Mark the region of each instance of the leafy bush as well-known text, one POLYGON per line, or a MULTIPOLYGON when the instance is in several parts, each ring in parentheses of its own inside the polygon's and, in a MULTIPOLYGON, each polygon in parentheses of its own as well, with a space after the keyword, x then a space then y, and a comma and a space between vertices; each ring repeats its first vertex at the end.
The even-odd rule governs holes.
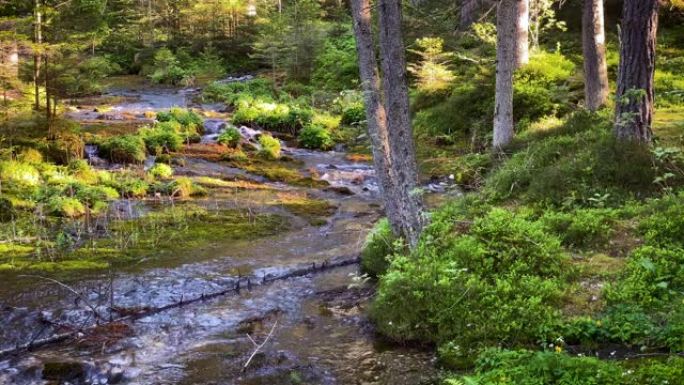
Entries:
POLYGON ((395 253, 395 241, 397 240, 392 231, 388 219, 383 219, 377 223, 373 229, 368 235, 361 256, 361 265, 362 271, 374 277, 378 277, 384 274, 389 267, 389 259, 391 255, 395 253))
POLYGON ((250 101, 246 101, 239 104, 232 118, 233 123, 237 125, 256 125, 264 129, 272 131, 285 132, 295 134, 303 127, 312 121, 313 113, 311 109, 294 104, 288 104, 271 102, 260 99, 250 101))
POLYGON ((329 131, 323 126, 316 124, 309 124, 299 132, 298 140, 300 145, 305 148, 314 149, 327 150, 333 147, 334 143, 329 131))
MULTIPOLYGON (((612 124, 607 116, 597 115, 582 112, 574 114, 566 123, 554 132, 529 136, 537 138, 516 153, 487 179, 486 193, 496 201, 515 198, 530 202, 540 202, 560 206, 601 206, 617 204, 631 198, 642 198, 659 192, 658 186, 653 182, 658 175, 653 165, 658 163, 648 147, 632 142, 617 141, 609 130, 612 124)), ((677 184, 680 177, 674 177, 672 183, 677 184)))
POLYGON ((234 127, 228 127, 225 131, 220 134, 217 139, 217 143, 223 145, 227 146, 231 148, 238 148, 239 144, 242 137, 239 131, 234 127))
POLYGON ((677 195, 671 195, 652 201, 647 207, 648 213, 638 226, 648 245, 666 247, 680 247, 684 248, 684 192, 681 192, 677 195))
POLYGON ((51 140, 49 140, 45 148, 45 154, 50 158, 60 164, 66 164, 75 159, 82 159, 84 155, 85 144, 81 136, 76 131, 79 127, 69 127, 75 131, 63 131, 57 134, 55 138, 51 140))
POLYGON ((473 222, 466 213, 472 209, 461 203, 449 206, 433 217, 433 222, 427 229, 417 249, 409 257, 395 256, 388 272, 381 278, 379 290, 371 312, 380 332, 396 340, 417 340, 441 343, 452 343, 465 363, 475 353, 489 345, 514 346, 532 344, 545 339, 558 318, 557 306, 564 284, 563 278, 567 270, 559 239, 545 232, 541 223, 529 220, 525 215, 512 213, 501 209, 493 209, 473 222))
POLYGON ((177 178, 168 185, 168 191, 170 195, 181 198, 187 198, 193 196, 198 196, 203 195, 206 193, 203 188, 193 183, 192 180, 186 177, 177 178))
POLYGON ((253 101, 255 98, 270 99, 274 97, 273 86, 271 82, 265 79, 254 79, 249 81, 224 83, 216 82, 211 84, 203 90, 203 97, 205 101, 212 102, 222 102, 231 105, 235 105, 240 98, 249 95, 253 101))
POLYGON ((166 123, 157 125, 153 128, 145 128, 141 129, 140 134, 144 142, 148 152, 154 154, 159 154, 177 151, 181 149, 183 144, 183 137, 180 136, 174 128, 179 127, 179 123, 172 123, 168 122, 166 123))
POLYGON ((124 135, 122 136, 114 136, 103 141, 100 145, 100 154, 111 161, 118 163, 139 163, 145 160, 146 156, 146 146, 144 141, 139 135, 124 135))
POLYGON ((261 156, 267 159, 276 159, 280 158, 281 149, 281 145, 279 140, 270 135, 266 134, 262 134, 259 138, 260 147, 259 152, 261 156))
POLYGON ((0 161, 0 181, 7 182, 20 186, 24 186, 28 187, 37 186, 41 181, 41 176, 38 170, 33 165, 17 161, 0 161))
POLYGON ((17 156, 17 160, 21 162, 35 165, 39 164, 43 162, 43 157, 41 152, 37 150, 30 148, 26 148, 17 156))
POLYGON ((363 103, 354 103, 344 108, 342 114, 341 123, 345 125, 357 125, 361 123, 366 121, 366 117, 365 108, 363 103))
POLYGON ((54 215, 72 218, 78 217, 84 215, 86 212, 86 208, 78 199, 70 197, 58 196, 53 196, 47 203, 46 208, 48 212, 54 215))
POLYGON ((608 241, 612 233, 612 226, 614 223, 615 211, 608 209, 578 209, 568 212, 561 212, 553 210, 547 210, 542 217, 541 220, 548 230, 560 237, 565 246, 579 247, 602 246, 608 241))
MULTIPOLYGON (((157 113, 156 119, 160 122, 178 122, 181 126, 182 129, 187 130, 196 131, 201 134, 203 127, 203 121, 202 117, 193 111, 174 107, 167 112, 161 111, 157 113)), ((176 131, 180 131, 180 129, 176 129, 176 131)))
POLYGON ((356 46, 351 26, 346 26, 344 32, 338 36, 326 39, 326 41, 321 52, 317 55, 312 78, 312 83, 316 88, 331 91, 340 91, 346 89, 354 89, 358 84, 358 66, 356 58, 356 46))
POLYGON ((157 163, 148 170, 148 174, 154 178, 158 178, 167 179, 173 177, 173 169, 169 165, 161 163, 157 163))

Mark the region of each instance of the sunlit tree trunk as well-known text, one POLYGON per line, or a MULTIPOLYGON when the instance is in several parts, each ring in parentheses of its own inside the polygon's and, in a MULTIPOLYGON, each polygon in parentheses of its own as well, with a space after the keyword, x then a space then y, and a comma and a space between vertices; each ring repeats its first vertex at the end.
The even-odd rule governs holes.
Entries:
POLYGON ((411 247, 415 247, 417 243, 424 224, 422 198, 417 189, 418 177, 414 142, 410 118, 405 51, 402 36, 402 23, 401 0, 379 0, 378 7, 379 37, 381 60, 382 80, 385 96, 385 105, 389 135, 391 167, 391 175, 396 187, 395 199, 401 218, 402 231, 411 247))
POLYGON ((360 72, 365 94, 366 112, 373 149, 375 166, 382 190, 388 218, 395 234, 405 237, 411 247, 415 247, 417 243, 424 224, 422 199, 417 189, 417 170, 414 145, 410 119, 405 55, 401 32, 401 5, 399 0, 380 0, 378 4, 379 37, 382 74, 382 79, 378 76, 378 72, 372 36, 370 4, 368 0, 352 0, 352 6, 360 72))
POLYGON ((620 58, 617 95, 615 134, 618 138, 647 142, 652 141, 652 124, 654 96, 654 79, 659 0, 625 0, 623 11, 620 58))
MULTIPOLYGON (((372 33, 372 24, 371 5, 369 0, 352 0, 351 5, 354 23, 353 22, 360 75, 363 89, 368 131, 371 143, 374 164, 380 188, 380 192, 384 199, 385 209, 388 218, 397 218, 396 204, 391 197, 394 188, 390 174, 391 163, 386 114, 382 99, 382 94, 372 33)), ((402 230, 396 219, 390 221, 395 234, 401 234, 402 230)))
POLYGON ((604 21, 604 11, 603 0, 584 0, 584 5, 582 23, 585 82, 585 100, 586 108, 591 111, 595 111, 605 105, 609 91, 608 75, 607 71, 606 56, 604 21))
POLYGON ((516 0, 513 7, 516 9, 515 22, 516 34, 515 57, 516 69, 529 62, 529 31, 530 9, 530 0, 516 0))
POLYGON ((517 50, 516 46, 517 38, 517 28, 518 6, 519 0, 500 0, 497 11, 497 51, 495 97, 493 144, 495 152, 510 143, 514 135, 513 108, 513 75, 516 65, 517 50))
POLYGON ((40 83, 41 57, 40 46, 42 43, 42 13, 40 0, 35 0, 34 5, 34 42, 36 46, 34 54, 33 83, 34 81, 34 106, 35 110, 40 110, 40 83))

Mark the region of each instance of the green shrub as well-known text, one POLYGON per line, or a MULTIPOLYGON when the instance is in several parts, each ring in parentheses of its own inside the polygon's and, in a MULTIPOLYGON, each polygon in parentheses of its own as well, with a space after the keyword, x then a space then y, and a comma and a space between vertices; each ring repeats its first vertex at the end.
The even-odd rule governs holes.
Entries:
POLYGON ((228 127, 225 131, 220 134, 217 139, 217 143, 223 145, 227 146, 231 148, 237 148, 239 145, 242 137, 239 131, 234 127, 228 127))
POLYGON ((398 341, 415 340, 454 344, 465 362, 482 348, 492 345, 515 346, 531 344, 550 338, 546 335, 555 325, 559 314, 558 305, 568 268, 558 238, 545 232, 541 223, 529 220, 525 215, 512 213, 501 209, 493 209, 474 221, 466 213, 470 210, 480 210, 463 204, 449 207, 433 216, 433 223, 427 228, 417 249, 409 256, 395 256, 388 271, 381 279, 377 297, 372 307, 371 314, 380 332, 398 341))
POLYGON ((80 181, 91 184, 97 183, 99 179, 99 174, 88 163, 88 162, 82 159, 78 159, 70 162, 67 167, 71 175, 72 175, 79 179, 80 181))
POLYGON ((366 121, 366 117, 365 108, 363 103, 355 103, 345 107, 342 112, 341 124, 348 125, 357 125, 362 123, 366 121))
POLYGON ((130 198, 140 198, 146 196, 150 187, 148 183, 142 180, 135 178, 125 177, 117 181, 113 187, 117 189, 123 197, 130 198))
POLYGON ((259 152, 261 156, 267 159, 276 159, 280 158, 281 149, 281 145, 279 140, 270 135, 266 134, 262 134, 259 138, 260 147, 259 152))
MULTIPOLYGON (((557 206, 590 206, 599 207, 618 204, 633 198, 643 198, 657 193, 660 189, 653 182, 658 174, 653 166, 656 161, 649 147, 632 142, 617 141, 609 130, 611 124, 607 117, 579 113, 572 116, 567 123, 553 133, 542 133, 521 150, 513 148, 517 152, 489 177, 486 184, 486 194, 497 201, 514 198, 529 202, 545 203, 557 206)), ((680 176, 672 179, 673 184, 679 183, 680 176)))
POLYGON ((277 103, 260 99, 256 99, 251 101, 247 101, 238 104, 237 108, 232 118, 232 122, 237 125, 256 125, 266 130, 296 134, 303 127, 312 121, 313 113, 311 109, 294 104, 277 103))
MULTIPOLYGON (((45 154, 54 161, 60 164, 67 164, 75 159, 81 159, 84 157, 85 143, 81 137, 77 132, 64 131, 59 133, 52 139, 47 142, 45 149, 45 154)), ((79 127, 68 127, 75 131, 79 129, 79 127)))
POLYGON ((236 102, 241 98, 248 95, 253 99, 256 98, 270 99, 274 97, 273 86, 269 80, 263 79, 255 79, 242 82, 218 83, 213 83, 203 90, 203 97, 205 101, 212 102, 222 102, 231 105, 236 105, 236 102))
POLYGON ((43 156, 41 152, 37 150, 30 148, 27 148, 17 155, 17 160, 25 163, 37 165, 43 162, 43 156))
POLYGON ((198 130, 198 133, 202 134, 203 124, 203 118, 193 111, 174 107, 167 112, 161 111, 157 113, 156 120, 160 122, 177 122, 181 125, 183 129, 189 129, 198 130))
POLYGON ((140 135, 145 143, 145 146, 148 152, 154 154, 159 154, 178 151, 183 147, 183 137, 176 132, 173 128, 173 124, 169 125, 169 127, 162 124, 152 128, 145 128, 140 131, 140 135))
POLYGON ((298 141, 301 146, 305 148, 314 149, 327 150, 333 147, 334 143, 329 131, 321 125, 315 124, 309 124, 299 132, 298 141))
POLYGON ((619 365, 590 357, 574 357, 553 352, 509 351, 494 348, 486 350, 478 357, 475 375, 460 379, 466 384, 481 385, 617 385, 624 383, 624 371, 619 365))
POLYGON ((13 184, 20 186, 33 187, 39 185, 41 181, 41 176, 38 170, 30 164, 17 161, 0 161, 0 181, 13 184))
POLYGON ((86 213, 86 208, 78 199, 69 197, 59 196, 55 196, 50 198, 46 205, 46 208, 49 213, 53 215, 73 218, 81 216, 86 213))
POLYGON ((553 210, 547 210, 541 218, 542 222, 547 229, 558 236, 566 246, 577 247, 582 248, 594 246, 602 246, 606 244, 612 234, 612 227, 614 223, 616 212, 609 209, 577 209, 569 212, 561 212, 553 210))
POLYGON ((100 152, 102 156, 116 163, 139 163, 144 161, 146 157, 146 146, 144 141, 139 135, 125 135, 121 136, 115 136, 107 139, 100 144, 100 152))
POLYGON ((639 226, 639 230, 644 236, 646 242, 650 245, 666 247, 671 246, 684 248, 684 192, 681 192, 677 195, 666 196, 660 199, 652 201, 646 208, 653 213, 647 213, 646 217, 642 220, 639 226))
POLYGON ((169 165, 161 163, 157 163, 148 170, 148 174, 154 178, 158 178, 165 179, 171 178, 173 175, 173 169, 169 165))
POLYGON ((338 36, 328 38, 325 43, 321 52, 316 57, 316 61, 312 77, 312 82, 317 89, 333 91, 340 91, 346 89, 352 89, 358 87, 358 66, 356 58, 356 54, 355 41, 351 30, 351 26, 347 25, 342 33, 338 36))
POLYGON ((361 268, 363 272, 373 277, 379 277, 383 275, 389 267, 389 258, 396 252, 395 243, 397 240, 392 231, 388 219, 383 219, 377 223, 373 229, 368 235, 361 256, 361 268))

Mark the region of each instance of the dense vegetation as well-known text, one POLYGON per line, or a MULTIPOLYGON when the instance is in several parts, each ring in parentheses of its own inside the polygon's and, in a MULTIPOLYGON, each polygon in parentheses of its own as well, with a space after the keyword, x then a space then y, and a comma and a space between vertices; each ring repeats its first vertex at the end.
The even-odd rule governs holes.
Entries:
MULTIPOLYGON (((584 104, 579 2, 537 1, 530 61, 514 71, 513 85, 515 138, 499 151, 492 151, 495 104, 497 33, 493 14, 484 13, 481 19, 456 34, 453 1, 406 2, 403 28, 407 47, 412 121, 421 180, 451 180, 465 193, 429 210, 429 223, 411 249, 385 218, 368 237, 361 262, 363 272, 377 281, 377 293, 369 313, 379 333, 395 343, 416 343, 437 351, 446 385, 559 384, 677 384, 684 374, 684 241, 684 15, 675 0, 662 12, 655 77, 654 143, 622 142, 613 132, 619 99, 591 112, 584 104)), ((1 59, 0 148, 0 272, 100 270, 149 257, 163 258, 175 246, 164 242, 170 238, 190 247, 198 241, 218 242, 272 235, 288 227, 282 216, 241 210, 211 210, 189 202, 219 187, 246 189, 247 182, 178 175, 186 156, 212 161, 293 186, 316 188, 328 185, 312 173, 301 173, 283 145, 323 151, 341 148, 366 160, 371 151, 352 24, 346 4, 309 0, 286 1, 281 9, 266 1, 154 1, 150 2, 82 0, 64 3, 8 1, 0 3, 2 50, 19 54, 19 63, 1 59), (218 102, 231 118, 210 146, 202 143, 207 115, 199 108, 179 108, 147 113, 130 124, 76 123, 69 115, 79 104, 133 78, 148 86, 203 87, 193 98, 194 107, 218 102), (112 216, 110 209, 116 200, 168 199, 179 204, 136 220, 112 216), (97 146, 104 161, 122 167, 103 168, 87 160, 86 146, 97 146), (36 11, 44 16, 41 41, 34 41, 36 11), (257 74, 239 81, 224 81, 226 75, 257 74), (265 131, 249 141, 243 128, 265 131)), ((332 209, 324 200, 287 196, 276 203, 313 226, 324 224, 332 209)), ((611 24, 607 36, 607 66, 611 90, 615 90, 619 59, 619 31, 611 24)), ((619 19, 618 2, 607 1, 607 19, 619 19)), ((104 116, 117 100, 95 106, 104 116)))

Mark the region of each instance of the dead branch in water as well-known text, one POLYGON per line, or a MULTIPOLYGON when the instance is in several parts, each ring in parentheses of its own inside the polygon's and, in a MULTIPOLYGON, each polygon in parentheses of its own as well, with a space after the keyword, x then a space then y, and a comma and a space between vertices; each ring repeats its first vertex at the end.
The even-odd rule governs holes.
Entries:
POLYGON ((252 353, 247 361, 243 367, 242 372, 245 372, 254 357, 265 345, 271 337, 278 323, 278 320, 276 320, 273 325, 269 333, 266 338, 261 344, 257 344, 253 338, 248 334, 247 335, 250 341, 254 344, 255 348, 255 349, 252 353))
MULTIPOLYGON (((235 286, 214 293, 204 294, 192 299, 182 299, 178 302, 155 308, 146 308, 142 311, 115 318, 108 322, 98 325, 101 327, 113 323, 129 321, 133 321, 172 309, 230 294, 239 294, 241 290, 265 285, 274 282, 326 271, 359 263, 361 257, 356 256, 352 257, 344 257, 331 261, 325 261, 317 265, 315 262, 310 265, 293 269, 280 275, 268 275, 255 279, 259 277, 238 277, 235 286)), ((36 348, 69 340, 80 333, 84 333, 97 327, 97 325, 68 332, 57 334, 41 339, 18 345, 13 348, 0 350, 0 358, 21 353, 36 348)), ((65 287, 73 293, 77 293, 73 288, 65 287)))
POLYGON ((71 287, 57 280, 47 277, 36 275, 19 275, 19 277, 36 278, 44 280, 55 284, 63 288, 76 295, 77 299, 81 300, 93 313, 96 318, 103 321, 105 320, 99 313, 95 307, 87 301, 83 295, 71 287))

